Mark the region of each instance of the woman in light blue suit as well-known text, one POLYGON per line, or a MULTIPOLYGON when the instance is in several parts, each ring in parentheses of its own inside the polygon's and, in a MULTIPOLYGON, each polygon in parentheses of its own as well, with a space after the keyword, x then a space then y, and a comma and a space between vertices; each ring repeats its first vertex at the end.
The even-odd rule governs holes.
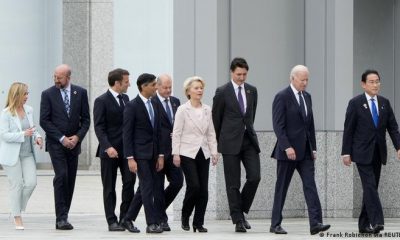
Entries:
POLYGON ((1 112, 0 123, 0 162, 6 173, 9 183, 9 188, 11 211, 13 216, 16 229, 20 230, 24 229, 20 212, 25 210, 28 201, 36 185, 36 163, 34 149, 34 144, 38 144, 41 149, 43 145, 42 138, 34 127, 33 120, 33 108, 25 104, 29 94, 27 84, 16 82, 11 85, 9 91, 5 109, 1 112))

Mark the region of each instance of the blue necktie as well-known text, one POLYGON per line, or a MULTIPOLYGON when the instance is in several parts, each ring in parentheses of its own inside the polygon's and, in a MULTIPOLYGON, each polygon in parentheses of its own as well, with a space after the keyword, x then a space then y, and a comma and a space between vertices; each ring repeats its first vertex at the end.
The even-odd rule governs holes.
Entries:
POLYGON ((150 98, 147 102, 149 114, 150 115, 150 119, 152 127, 154 128, 154 112, 152 106, 150 98))
POLYGON ((63 98, 64 105, 68 116, 69 118, 70 110, 70 102, 68 94, 68 91, 66 89, 62 89, 62 90, 64 94, 64 100, 63 98))
POLYGON ((241 111, 244 116, 245 113, 244 102, 241 92, 241 88, 243 87, 239 86, 238 89, 238 100, 240 108, 241 111))
POLYGON ((372 115, 375 127, 379 126, 378 125, 379 119, 377 108, 375 103, 375 99, 371 98, 370 101, 371 99, 371 105, 372 115))
POLYGON ((171 124, 173 124, 173 120, 171 111, 168 105, 168 100, 167 98, 164 100, 165 104, 165 109, 169 120, 171 124))

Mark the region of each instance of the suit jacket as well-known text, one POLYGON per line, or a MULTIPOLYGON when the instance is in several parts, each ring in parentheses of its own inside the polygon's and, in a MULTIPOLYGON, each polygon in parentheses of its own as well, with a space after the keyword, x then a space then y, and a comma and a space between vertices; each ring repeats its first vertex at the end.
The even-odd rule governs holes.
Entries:
MULTIPOLYGON (((98 149, 97 147, 96 157, 108 157, 108 154, 105 152, 107 148, 113 147, 118 151, 119 156, 123 156, 123 142, 122 138, 123 120, 123 109, 119 104, 111 92, 108 89, 107 92, 95 99, 93 112, 94 122, 94 127, 95 133, 99 142, 98 149)), ((123 100, 125 104, 129 102, 129 98, 127 94, 122 94, 123 100)))
POLYGON ((154 129, 151 123, 150 118, 146 107, 142 99, 138 96, 126 104, 125 106, 123 122, 123 140, 124 154, 125 158, 132 156, 136 159, 148 160, 152 160, 158 157, 159 154, 164 154, 164 147, 163 143, 159 141, 161 137, 160 125, 158 109, 152 102, 154 113, 154 129))
POLYGON ((272 108, 273 122, 273 128, 277 138, 277 141, 270 157, 280 160, 288 160, 285 150, 290 147, 294 148, 296 155, 296 160, 303 160, 308 149, 310 154, 309 158, 313 159, 313 151, 316 151, 315 129, 313 116, 311 95, 304 91, 303 94, 307 109, 307 116, 305 120, 301 113, 300 107, 298 102, 290 86, 276 94, 274 99, 272 108))
POLYGON ((350 100, 347 108, 343 134, 342 151, 342 155, 350 155, 353 162, 364 164, 370 164, 372 161, 374 150, 376 145, 379 145, 380 159, 382 164, 386 164, 387 160, 386 129, 387 130, 396 150, 400 150, 400 136, 397 123, 391 106, 389 100, 381 96, 377 96, 378 102, 379 120, 378 127, 375 127, 372 117, 367 98, 364 93, 350 100))
POLYGON ((175 116, 175 121, 173 130, 172 147, 172 155, 182 155, 194 159, 201 147, 206 159, 208 159, 211 154, 218 154, 216 136, 212 118, 211 108, 207 105, 203 104, 201 108, 202 108, 204 119, 198 119, 195 110, 191 105, 190 101, 188 101, 179 107, 175 116))
POLYGON ((70 116, 68 117, 59 88, 53 86, 42 92, 40 110, 40 125, 46 134, 46 151, 50 144, 61 144, 59 140, 60 140, 62 136, 67 136, 77 135, 79 138, 79 142, 75 148, 71 150, 73 154, 79 155, 81 151, 81 142, 84 138, 90 126, 90 118, 87 90, 76 85, 71 84, 70 105, 70 116))
MULTIPOLYGON (((158 107, 159 116, 161 128, 161 140, 165 146, 165 158, 168 158, 171 154, 172 144, 172 140, 171 135, 173 128, 173 123, 170 122, 164 107, 164 102, 163 104, 157 96, 153 97, 152 100, 153 104, 158 107)), ((180 105, 180 100, 175 97, 171 96, 169 97, 173 113, 173 116, 175 116, 177 110, 180 105)))
MULTIPOLYGON (((0 121, 0 156, 2 156, 0 159, 0 164, 7 166, 12 166, 16 164, 18 160, 20 151, 21 145, 25 140, 24 132, 21 126, 21 121, 17 115, 13 116, 9 110, 9 108, 4 108, 1 114, 0 121)), ((28 120, 31 128, 34 126, 33 115, 33 108, 27 105, 24 105, 24 109, 28 120)), ((31 143, 32 145, 34 159, 36 159, 34 148, 34 143, 37 137, 41 137, 36 129, 33 135, 31 143)))
POLYGON ((240 109, 239 103, 236 96, 232 82, 228 82, 217 89, 213 99, 212 116, 218 142, 218 151, 223 154, 238 154, 241 148, 243 138, 246 129, 254 146, 259 153, 260 150, 257 136, 253 126, 256 113, 258 95, 256 87, 246 83, 244 85, 247 103, 246 113, 243 115, 240 109))

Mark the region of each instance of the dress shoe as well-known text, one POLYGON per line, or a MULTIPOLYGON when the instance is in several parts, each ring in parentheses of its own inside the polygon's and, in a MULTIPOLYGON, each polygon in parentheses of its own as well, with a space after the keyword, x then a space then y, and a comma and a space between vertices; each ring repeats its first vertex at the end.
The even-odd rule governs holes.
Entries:
POLYGON ((320 232, 328 230, 330 227, 330 225, 329 224, 325 225, 321 223, 318 223, 318 224, 310 229, 311 236, 312 235, 314 235, 319 233, 320 232))
POLYGON ((121 226, 116 222, 109 224, 108 229, 110 231, 125 231, 125 228, 121 226))
POLYGON ((163 231, 171 231, 171 229, 168 223, 166 222, 162 222, 160 223, 160 227, 161 227, 163 231))
POLYGON ((138 233, 141 231, 137 228, 136 228, 132 222, 124 219, 123 218, 120 222, 120 226, 122 226, 122 227, 130 232, 134 233, 138 233))
POLYGON ((276 225, 278 226, 272 227, 271 225, 270 230, 271 233, 280 234, 287 234, 287 230, 286 232, 280 225, 276 225))
POLYGON ((359 233, 366 234, 373 234, 377 233, 375 229, 369 226, 368 226, 364 228, 359 228, 359 233))
POLYGON ((379 233, 379 232, 384 230, 384 225, 378 224, 377 224, 372 228, 377 232, 375 233, 379 233))
POLYGON ((146 233, 162 233, 163 231, 161 227, 159 225, 155 224, 151 224, 149 225, 148 225, 146 229, 146 233))
POLYGON ((251 229, 251 226, 247 220, 243 217, 243 223, 246 229, 251 229))
POLYGON ((202 225, 199 226, 193 225, 193 232, 196 232, 196 230, 199 232, 208 232, 208 229, 203 227, 202 225))
POLYGON ((239 220, 236 224, 235 228, 235 232, 247 232, 247 231, 244 225, 244 221, 243 220, 239 220))
POLYGON ((189 218, 183 217, 181 217, 181 228, 186 231, 189 231, 190 229, 189 222, 189 218))
POLYGON ((72 230, 73 228, 73 226, 66 220, 61 220, 57 222, 56 225, 56 229, 59 230, 72 230))

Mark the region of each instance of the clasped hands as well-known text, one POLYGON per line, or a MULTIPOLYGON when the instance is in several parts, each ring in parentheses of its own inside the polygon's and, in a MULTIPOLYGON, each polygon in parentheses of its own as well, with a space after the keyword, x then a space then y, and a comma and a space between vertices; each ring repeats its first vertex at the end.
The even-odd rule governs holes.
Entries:
POLYGON ((76 135, 72 135, 74 136, 67 137, 66 135, 62 141, 62 145, 67 148, 70 149, 76 148, 75 147, 79 141, 79 137, 76 135))

